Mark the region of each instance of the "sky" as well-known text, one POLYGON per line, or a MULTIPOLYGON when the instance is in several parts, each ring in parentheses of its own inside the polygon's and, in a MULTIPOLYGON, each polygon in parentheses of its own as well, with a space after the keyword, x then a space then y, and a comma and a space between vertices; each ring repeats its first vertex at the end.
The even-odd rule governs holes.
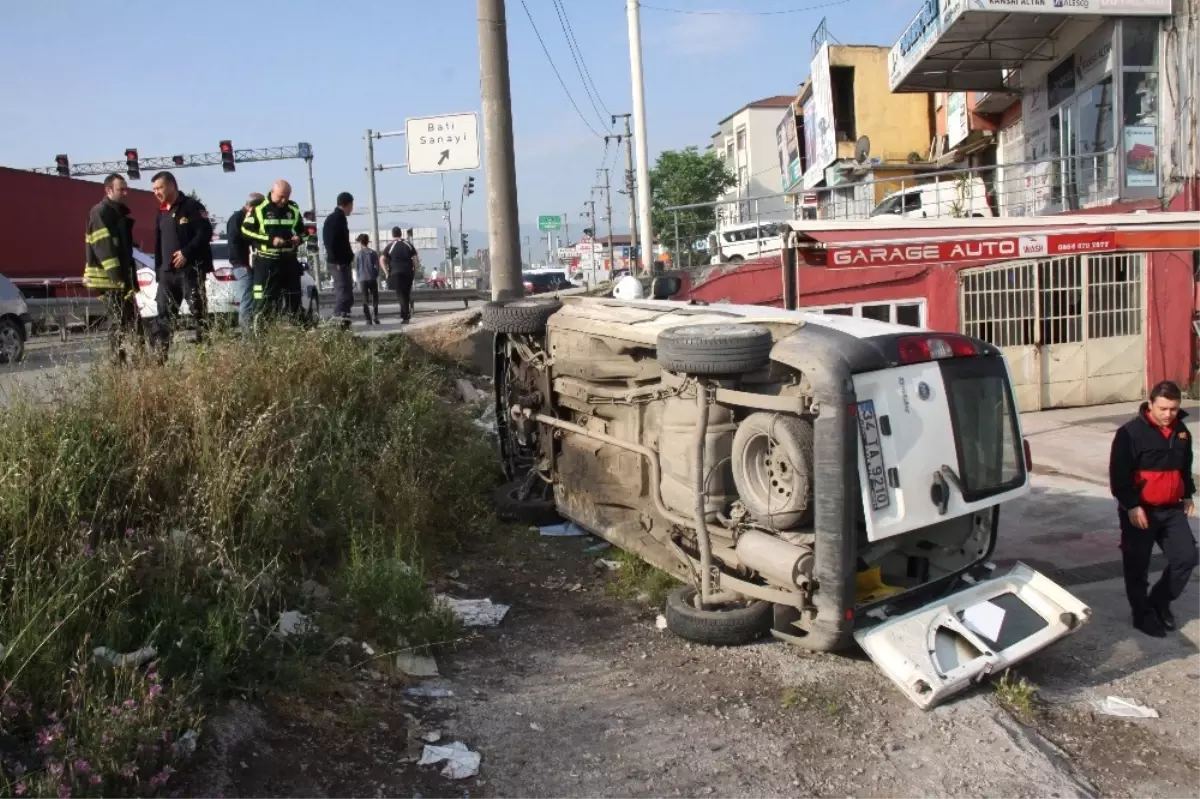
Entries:
MULTIPOLYGON (((312 143, 318 208, 330 208, 338 191, 350 191, 365 209, 367 194, 364 130, 403 130, 406 117, 477 111, 480 107, 476 0, 375 0, 171 3, 160 0, 122 0, 118 3, 48 0, 42 3, 4 2, 0 44, 0 164, 14 167, 53 166, 55 154, 67 153, 73 163, 123 159, 125 148, 136 147, 142 157, 211 152, 226 138, 238 149, 312 143)), ((917 10, 918 0, 650 0, 641 12, 648 140, 651 165, 661 150, 707 145, 719 121, 755 98, 794 93, 809 71, 811 36, 823 17, 838 42, 891 45, 917 10)), ((600 166, 614 167, 614 185, 622 181, 624 153, 600 137, 614 131, 609 114, 631 111, 628 28, 624 0, 561 0, 597 99, 585 87, 552 0, 506 0, 519 210, 523 233, 543 214, 563 214, 575 239, 600 166)), ((239 165, 231 175, 215 167, 176 170, 182 189, 195 190, 213 213, 226 217, 250 191, 266 191, 276 178, 289 179, 302 206, 308 208, 306 171, 300 160, 239 165)), ((467 174, 476 175, 476 191, 461 208, 471 250, 487 246, 486 175, 481 171, 445 173, 445 190, 458 229, 460 191, 467 174)), ((391 170, 377 176, 380 205, 438 202, 443 195, 440 177, 391 170)), ((377 141, 377 160, 396 164, 405 161, 404 138, 377 141)), ((442 225, 437 211, 380 220, 414 226, 442 225)), ((628 201, 613 188, 614 231, 627 230, 628 201)), ((149 173, 133 186, 148 189, 149 173)))

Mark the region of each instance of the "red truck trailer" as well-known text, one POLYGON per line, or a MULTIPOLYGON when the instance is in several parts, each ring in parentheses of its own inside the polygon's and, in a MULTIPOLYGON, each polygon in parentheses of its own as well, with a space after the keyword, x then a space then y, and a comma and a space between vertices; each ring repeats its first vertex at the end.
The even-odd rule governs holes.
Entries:
MULTIPOLYGON (((28 299, 74 296, 87 293, 81 283, 84 264, 84 230, 89 209, 104 197, 103 186, 98 182, 42 174, 0 167, 0 224, 5 232, 5 246, 0 247, 0 273, 13 280, 28 299)), ((148 251, 153 252, 155 219, 158 211, 158 203, 150 191, 131 188, 126 201, 135 220, 134 241, 148 251)))

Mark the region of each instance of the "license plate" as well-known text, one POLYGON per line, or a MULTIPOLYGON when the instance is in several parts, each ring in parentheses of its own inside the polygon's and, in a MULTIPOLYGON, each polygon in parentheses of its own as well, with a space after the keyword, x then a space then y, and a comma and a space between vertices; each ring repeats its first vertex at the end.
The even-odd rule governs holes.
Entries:
POLYGON ((857 414, 866 468, 866 474, 872 509, 877 511, 890 506, 890 495, 886 475, 886 469, 880 439, 878 420, 873 401, 868 400, 858 403, 857 414))

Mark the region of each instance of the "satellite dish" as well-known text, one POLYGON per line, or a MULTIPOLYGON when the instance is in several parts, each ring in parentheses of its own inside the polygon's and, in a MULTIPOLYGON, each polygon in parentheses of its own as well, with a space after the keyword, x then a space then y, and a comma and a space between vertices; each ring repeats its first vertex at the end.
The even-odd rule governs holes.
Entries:
POLYGON ((854 157, 856 162, 860 164, 864 163, 869 155, 870 151, 870 140, 868 136, 863 135, 858 138, 856 144, 854 157))

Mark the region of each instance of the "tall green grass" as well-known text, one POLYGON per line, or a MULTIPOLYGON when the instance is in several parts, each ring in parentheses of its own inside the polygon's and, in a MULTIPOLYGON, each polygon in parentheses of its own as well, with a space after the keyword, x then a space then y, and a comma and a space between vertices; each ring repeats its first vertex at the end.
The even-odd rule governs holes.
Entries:
POLYGON ((460 410, 441 398, 452 395, 444 372, 400 338, 367 343, 345 334, 278 330, 249 342, 220 340, 182 362, 162 369, 95 368, 83 384, 52 407, 18 400, 0 415, 0 794, 137 794, 163 786, 212 702, 229 693, 258 689, 283 679, 321 642, 277 633, 279 614, 305 604, 299 584, 311 577, 334 589, 331 624, 350 622, 391 644, 422 645, 444 638, 453 621, 433 606, 423 581, 423 564, 452 554, 493 525, 489 488, 496 480, 492 449, 460 410), (155 657, 139 667, 110 665, 92 654, 101 645, 121 654, 153 646, 155 657))

